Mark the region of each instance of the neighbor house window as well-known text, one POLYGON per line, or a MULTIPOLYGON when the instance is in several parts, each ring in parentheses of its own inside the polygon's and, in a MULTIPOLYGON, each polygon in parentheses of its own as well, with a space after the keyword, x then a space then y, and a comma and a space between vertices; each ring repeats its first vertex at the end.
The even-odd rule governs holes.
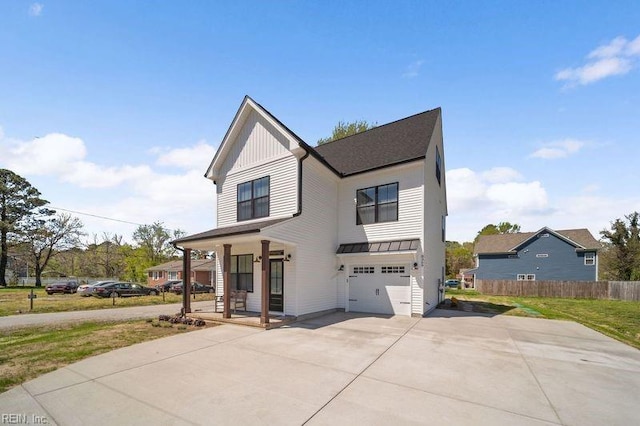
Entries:
POLYGON ((177 280, 177 271, 169 271, 168 274, 168 279, 171 280, 177 280))
POLYGON ((157 280, 162 277, 159 274, 161 273, 158 271, 153 271, 153 280, 157 280))
POLYGON ((353 267, 353 273, 356 274, 373 274, 375 271, 375 267, 371 266, 356 266, 358 267, 353 267))
POLYGON ((357 190, 357 225, 383 222, 398 221, 398 183, 393 183, 367 188, 357 190))
POLYGON ((587 265, 595 265, 595 253, 591 252, 592 253, 585 253, 584 260, 584 264, 587 265))
POLYGON ((520 281, 535 281, 535 274, 517 274, 517 280, 520 281))
POLYGON ((230 282, 231 289, 238 290, 245 290, 248 292, 253 292, 253 259, 251 254, 244 255, 232 255, 231 258, 231 284, 230 282))
POLYGON ((442 161, 440 153, 438 148, 436 145, 436 164, 435 173, 439 184, 441 184, 441 179, 442 161))
POLYGON ((270 216, 269 215, 270 187, 270 179, 269 176, 258 179, 237 185, 237 220, 239 221, 270 216))

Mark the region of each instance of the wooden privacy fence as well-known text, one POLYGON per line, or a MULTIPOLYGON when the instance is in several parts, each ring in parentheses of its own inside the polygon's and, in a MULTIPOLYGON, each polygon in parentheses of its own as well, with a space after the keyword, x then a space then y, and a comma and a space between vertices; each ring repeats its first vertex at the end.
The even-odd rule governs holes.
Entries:
POLYGON ((481 293, 491 295, 548 297, 590 299, 611 299, 633 301, 640 301, 640 281, 631 281, 627 282, 619 281, 527 281, 505 280, 476 280, 476 289, 481 293))

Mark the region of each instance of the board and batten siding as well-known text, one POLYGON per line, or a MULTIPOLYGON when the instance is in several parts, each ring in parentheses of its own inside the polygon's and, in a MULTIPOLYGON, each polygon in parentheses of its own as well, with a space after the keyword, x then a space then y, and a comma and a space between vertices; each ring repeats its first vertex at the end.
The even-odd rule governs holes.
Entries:
POLYGON ((238 169, 246 168, 269 159, 277 158, 290 153, 291 141, 282 133, 272 125, 260 114, 253 110, 243 124, 239 133, 224 161, 219 174, 223 176, 238 169))
POLYGON ((338 245, 337 230, 338 190, 338 179, 313 157, 309 157, 303 161, 302 212, 300 216, 266 230, 263 234, 265 238, 271 237, 287 241, 295 244, 295 252, 291 263, 295 268, 295 276, 285 275, 285 305, 297 306, 296 312, 286 312, 296 316, 338 308, 337 270, 338 266, 335 253, 338 245), (295 282, 297 294, 287 293, 287 282, 295 282))
POLYGON ((423 210, 424 218, 423 257, 424 255, 423 276, 423 291, 422 312, 413 313, 425 313, 435 309, 442 297, 440 287, 443 283, 445 271, 445 258, 446 244, 442 237, 442 222, 444 217, 446 222, 447 209, 446 190, 446 170, 442 134, 441 118, 438 118, 426 156, 424 178, 424 197, 425 201, 423 210), (436 175, 436 146, 439 150, 442 160, 441 179, 439 184, 436 175))
MULTIPOLYGON (((287 155, 272 161, 232 173, 217 182, 217 222, 219 227, 231 225, 237 223, 237 185, 246 182, 266 176, 270 177, 270 218, 281 217, 294 214, 297 210, 298 161, 294 155, 287 155)), ((267 218, 260 218, 261 221, 267 218)))
POLYGON ((423 193, 423 173, 424 161, 416 161, 411 163, 370 172, 355 176, 342 179, 339 189, 339 221, 338 232, 340 243, 352 243, 368 241, 377 241, 394 240, 406 238, 422 238, 422 218, 423 193), (398 221, 360 225, 356 225, 356 190, 375 186, 388 184, 398 182, 399 193, 398 206, 398 221))

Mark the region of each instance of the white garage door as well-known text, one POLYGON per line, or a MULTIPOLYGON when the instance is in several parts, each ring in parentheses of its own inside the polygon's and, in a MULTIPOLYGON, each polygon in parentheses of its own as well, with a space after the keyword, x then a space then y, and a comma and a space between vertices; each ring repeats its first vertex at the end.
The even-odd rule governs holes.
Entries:
POLYGON ((349 273, 349 311, 396 315, 411 315, 411 305, 410 284, 409 265, 395 264, 383 265, 359 265, 351 267, 349 273))

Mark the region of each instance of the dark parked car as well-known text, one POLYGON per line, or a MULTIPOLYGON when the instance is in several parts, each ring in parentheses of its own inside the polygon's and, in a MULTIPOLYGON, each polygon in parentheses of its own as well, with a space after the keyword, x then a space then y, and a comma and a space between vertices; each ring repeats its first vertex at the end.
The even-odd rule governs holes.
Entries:
POLYGON ((47 294, 51 295, 55 293, 68 293, 70 294, 76 292, 78 285, 78 281, 59 281, 53 283, 46 286, 45 290, 47 294))
POLYGON ((460 281, 456 279, 449 279, 445 281, 445 287, 454 288, 458 288, 460 285, 460 281))
POLYGON ((169 292, 174 284, 181 283, 181 281, 179 280, 169 280, 155 286, 155 289, 161 292, 163 291, 165 292, 169 292))
POLYGON ((158 290, 152 288, 141 286, 143 285, 127 282, 113 282, 93 287, 92 296, 103 297, 125 297, 151 295, 158 295, 158 290))
MULTIPOLYGON (((214 287, 209 285, 205 285, 195 281, 191 283, 191 294, 198 293, 214 293, 215 291, 214 287)), ((178 283, 174 284, 171 288, 171 292, 174 292, 176 294, 181 294, 183 289, 183 282, 179 281, 178 283)))

